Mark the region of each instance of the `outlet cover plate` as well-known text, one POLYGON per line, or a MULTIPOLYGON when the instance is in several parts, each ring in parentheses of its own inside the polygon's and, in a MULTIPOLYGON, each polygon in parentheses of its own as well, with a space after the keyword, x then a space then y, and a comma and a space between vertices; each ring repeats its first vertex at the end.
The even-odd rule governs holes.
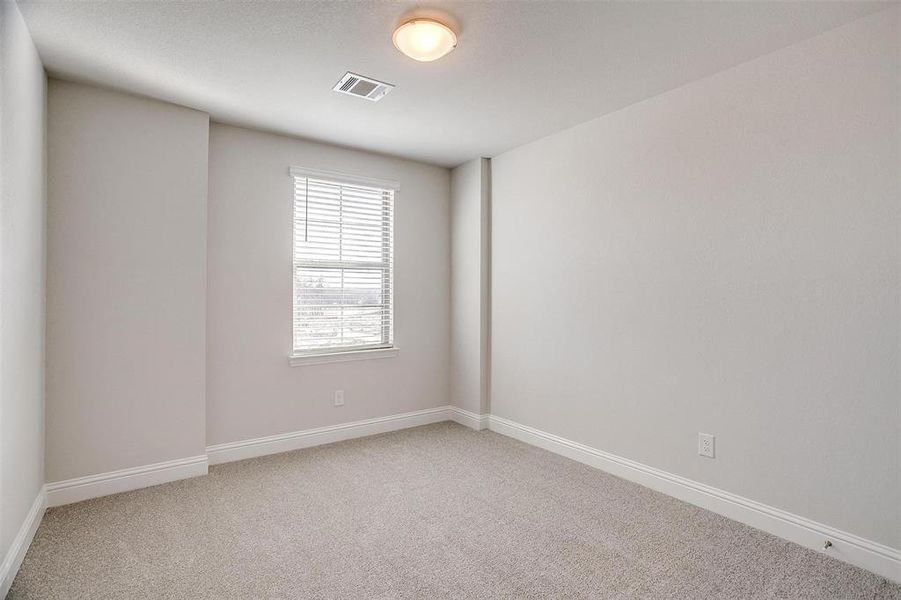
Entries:
POLYGON ((699 433, 698 436, 698 455, 710 458, 715 458, 715 436, 711 434, 699 433))

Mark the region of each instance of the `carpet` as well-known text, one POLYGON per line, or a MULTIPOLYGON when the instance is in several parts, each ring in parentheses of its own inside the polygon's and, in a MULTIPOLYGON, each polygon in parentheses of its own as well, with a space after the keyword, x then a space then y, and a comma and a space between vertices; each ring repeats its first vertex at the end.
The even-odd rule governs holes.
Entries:
POLYGON ((7 598, 44 599, 430 598, 572 598, 651 599, 772 598, 901 599, 901 588, 880 577, 741 524, 562 457, 491 432, 476 432, 450 422, 212 467, 208 475, 48 510, 7 598))

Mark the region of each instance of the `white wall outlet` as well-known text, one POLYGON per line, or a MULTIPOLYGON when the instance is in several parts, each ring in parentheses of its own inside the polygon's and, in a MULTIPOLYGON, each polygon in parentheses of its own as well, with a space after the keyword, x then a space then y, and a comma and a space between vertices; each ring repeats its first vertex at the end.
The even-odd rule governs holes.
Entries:
POLYGON ((705 457, 714 458, 715 456, 715 436, 711 434, 699 433, 698 436, 698 454, 705 457))
POLYGON ((345 403, 344 390, 336 390, 334 394, 334 406, 343 406, 345 403))

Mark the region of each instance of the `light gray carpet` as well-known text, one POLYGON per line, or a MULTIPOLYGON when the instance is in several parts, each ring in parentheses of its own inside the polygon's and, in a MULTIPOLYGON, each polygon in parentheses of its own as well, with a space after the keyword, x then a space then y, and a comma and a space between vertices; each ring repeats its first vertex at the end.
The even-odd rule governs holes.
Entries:
POLYGON ((53 509, 47 513, 11 590, 11 599, 144 598, 429 598, 833 598, 848 599, 901 598, 901 589, 882 578, 580 464, 490 432, 477 433, 455 424, 445 423, 211 468, 211 475, 53 509))

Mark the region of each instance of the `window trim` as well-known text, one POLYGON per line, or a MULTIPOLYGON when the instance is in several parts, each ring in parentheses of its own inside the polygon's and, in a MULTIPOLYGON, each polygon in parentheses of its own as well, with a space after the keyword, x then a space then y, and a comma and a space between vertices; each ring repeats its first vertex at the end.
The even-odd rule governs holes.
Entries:
POLYGON ((400 185, 397 181, 352 175, 334 171, 319 170, 297 167, 290 167, 289 171, 290 177, 301 177, 328 180, 338 183, 353 185, 359 185, 369 187, 380 188, 397 192, 400 190, 400 185))
MULTIPOLYGON (((392 345, 377 344, 370 347, 359 347, 344 349, 334 349, 322 351, 309 351, 298 353, 294 352, 292 343, 292 349, 287 356, 290 366, 298 366, 395 357, 399 352, 396 342, 396 332, 392 345)), ((355 185, 377 188, 394 192, 393 200, 396 206, 397 193, 400 189, 400 185, 397 181, 352 175, 334 171, 320 170, 291 166, 288 171, 291 178, 307 178, 325 180, 340 184, 355 185)), ((296 268, 292 258, 292 271, 296 268)), ((392 288, 392 304, 395 301, 392 288)), ((392 265, 392 287, 394 278, 392 265)), ((392 317, 392 328, 394 323, 392 317)), ((292 297, 292 307, 294 301, 292 297)))
POLYGON ((339 352, 312 354, 293 354, 289 355, 288 360, 291 367, 298 366, 344 362, 362 360, 390 358, 398 355, 400 349, 396 346, 378 348, 350 350, 339 352))

